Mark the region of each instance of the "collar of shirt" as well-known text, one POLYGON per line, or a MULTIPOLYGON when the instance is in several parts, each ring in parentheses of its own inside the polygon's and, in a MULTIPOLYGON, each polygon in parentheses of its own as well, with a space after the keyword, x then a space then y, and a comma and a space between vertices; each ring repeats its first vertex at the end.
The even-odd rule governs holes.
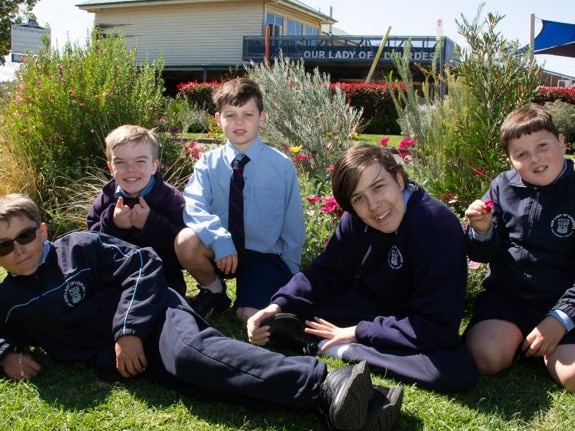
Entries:
POLYGON ((261 140, 259 136, 252 142, 245 152, 241 152, 234 146, 228 140, 224 151, 225 156, 228 166, 230 166, 235 157, 240 153, 246 155, 250 158, 250 163, 247 164, 246 167, 253 163, 256 159, 262 148, 265 144, 261 140))
MULTIPOLYGON (((156 182, 156 180, 155 176, 151 176, 150 180, 144 189, 140 192, 139 196, 145 197, 153 188, 156 182)), ((115 193, 115 197, 116 199, 120 197, 127 198, 132 198, 119 186, 117 186, 116 189, 115 193)))

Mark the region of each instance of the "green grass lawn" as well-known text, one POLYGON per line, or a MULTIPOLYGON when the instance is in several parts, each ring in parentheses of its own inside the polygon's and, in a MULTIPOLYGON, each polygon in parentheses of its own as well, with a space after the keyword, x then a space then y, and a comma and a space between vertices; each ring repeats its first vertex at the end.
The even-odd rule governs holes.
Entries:
MULTIPOLYGON (((140 379, 119 383, 105 383, 97 380, 92 371, 79 366, 68 366, 56 363, 37 350, 34 354, 43 366, 43 371, 39 377, 29 382, 15 382, 0 378, 0 430, 176 430, 267 430, 271 431, 322 430, 317 415, 312 413, 279 409, 267 412, 257 412, 230 404, 199 402, 140 379)), ((505 430, 571 431, 573 427, 573 410, 575 395, 567 393, 550 379, 541 361, 529 361, 518 365, 496 377, 484 377, 476 387, 463 394, 440 395, 411 385, 405 385, 403 413, 396 431, 429 430, 505 430)), ((228 336, 245 340, 245 335, 236 323, 231 311, 213 317, 212 324, 228 336)), ((386 385, 401 384, 380 373, 373 373, 374 383, 386 385)), ((330 368, 343 366, 339 360, 327 360, 330 368)))

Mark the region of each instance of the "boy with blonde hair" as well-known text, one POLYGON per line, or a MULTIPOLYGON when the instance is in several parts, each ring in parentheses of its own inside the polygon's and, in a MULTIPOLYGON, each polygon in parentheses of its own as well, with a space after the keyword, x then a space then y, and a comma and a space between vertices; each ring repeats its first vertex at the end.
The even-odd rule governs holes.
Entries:
POLYGON ((137 125, 122 125, 109 133, 105 140, 106 148, 107 166, 113 178, 105 185, 93 204, 87 217, 87 225, 90 230, 109 234, 142 247, 152 247, 161 258, 169 285, 182 295, 186 296, 186 287, 181 266, 175 253, 174 242, 176 236, 185 226, 182 215, 185 203, 181 192, 170 184, 164 181, 158 169, 160 165, 158 157, 159 146, 153 131, 137 125))

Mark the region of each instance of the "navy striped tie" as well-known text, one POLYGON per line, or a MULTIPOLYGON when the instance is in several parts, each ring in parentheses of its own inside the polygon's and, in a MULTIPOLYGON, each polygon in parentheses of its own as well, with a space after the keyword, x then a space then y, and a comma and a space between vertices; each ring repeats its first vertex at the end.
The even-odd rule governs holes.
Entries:
POLYGON ((245 250, 245 236, 244 229, 243 206, 244 202, 243 195, 244 182, 243 173, 243 169, 246 163, 250 161, 249 157, 239 153, 233 160, 231 165, 233 171, 230 182, 229 204, 228 229, 230 233, 237 251, 239 252, 245 250))

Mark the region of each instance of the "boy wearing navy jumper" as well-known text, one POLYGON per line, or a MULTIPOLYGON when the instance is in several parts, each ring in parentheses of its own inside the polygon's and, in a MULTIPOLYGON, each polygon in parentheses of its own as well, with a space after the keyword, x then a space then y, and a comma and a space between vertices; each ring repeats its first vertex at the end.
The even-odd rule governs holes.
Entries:
POLYGON ((549 112, 542 107, 536 105, 517 109, 510 113, 502 124, 500 142, 513 169, 502 173, 494 179, 485 195, 471 204, 464 215, 470 220, 467 232, 468 254, 471 259, 489 264, 489 271, 483 283, 484 289, 476 297, 472 318, 467 328, 466 341, 478 365, 481 374, 492 375, 506 369, 520 356, 542 358, 551 376, 567 390, 575 391, 575 298, 575 175, 573 161, 563 158, 566 150, 565 138, 557 129, 549 112))
POLYGON ((87 225, 90 230, 108 234, 142 247, 152 247, 162 260, 164 270, 169 286, 178 291, 182 296, 186 296, 186 286, 182 269, 175 252, 174 241, 178 232, 185 227, 182 214, 185 203, 181 192, 170 184, 164 181, 161 174, 158 170, 160 163, 158 159, 159 145, 152 131, 138 125, 123 125, 111 131, 105 139, 106 147, 107 166, 113 177, 104 187, 94 202, 87 217, 87 225))
POLYGON ((336 200, 345 211, 325 249, 312 263, 310 268, 297 274, 271 298, 271 304, 250 317, 247 327, 249 341, 259 345, 274 341, 279 323, 267 324, 278 313, 293 313, 305 322, 305 334, 299 334, 300 339, 317 345, 305 346, 305 350, 356 362, 365 360, 374 368, 382 369, 386 373, 430 389, 444 392, 463 391, 473 386, 477 380, 477 368, 472 357, 460 340, 459 329, 464 310, 467 274, 464 234, 459 221, 447 206, 430 196, 419 184, 410 180, 403 166, 389 149, 367 144, 356 144, 345 150, 335 163, 332 173, 332 189, 336 200))
POLYGON ((0 197, 0 265, 9 273, 0 285, 0 365, 6 376, 17 380, 34 378, 42 369, 25 349, 30 346, 40 347, 55 360, 67 363, 79 362, 93 367, 100 377, 107 379, 134 378, 141 375, 186 394, 205 400, 216 399, 240 403, 253 408, 261 408, 273 405, 311 410, 319 409, 329 429, 356 430, 376 430, 390 413, 390 404, 380 396, 382 388, 373 389, 366 363, 327 372, 326 365, 310 357, 287 357, 225 336, 209 326, 187 304, 183 297, 167 286, 160 260, 151 248, 141 248, 105 234, 90 232, 75 232, 53 242, 47 241, 47 226, 41 222, 38 208, 27 196, 16 194, 0 197))

